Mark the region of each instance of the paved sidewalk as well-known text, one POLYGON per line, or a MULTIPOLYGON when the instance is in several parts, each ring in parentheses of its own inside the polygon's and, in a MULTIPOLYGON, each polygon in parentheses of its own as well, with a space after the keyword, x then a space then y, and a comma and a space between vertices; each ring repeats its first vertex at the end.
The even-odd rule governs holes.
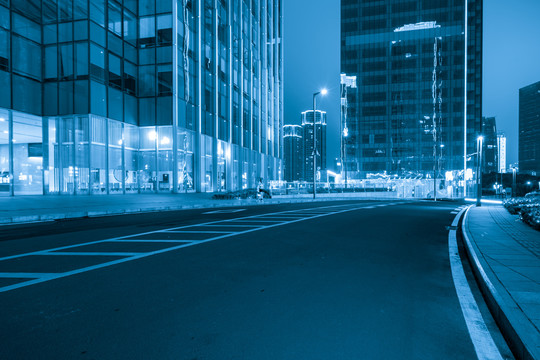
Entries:
POLYGON ((472 207, 467 213, 462 224, 466 247, 481 287, 490 309, 509 344, 518 359, 531 359, 540 360, 540 232, 533 229, 520 221, 518 216, 510 215, 501 205, 493 206, 472 207))
MULTIPOLYGON (((76 196, 64 195, 30 196, 0 197, 0 225, 30 222, 47 221, 61 219, 113 215, 144 212, 202 208, 218 208, 236 206, 262 205, 288 203, 309 202, 313 201, 312 195, 308 196, 299 195, 285 196, 278 196, 260 201, 254 199, 236 200, 214 200, 211 193, 191 193, 189 194, 140 194, 118 195, 80 195, 76 196)), ((317 201, 350 200, 369 198, 371 200, 392 198, 373 193, 368 197, 365 192, 355 194, 317 194, 317 201)))

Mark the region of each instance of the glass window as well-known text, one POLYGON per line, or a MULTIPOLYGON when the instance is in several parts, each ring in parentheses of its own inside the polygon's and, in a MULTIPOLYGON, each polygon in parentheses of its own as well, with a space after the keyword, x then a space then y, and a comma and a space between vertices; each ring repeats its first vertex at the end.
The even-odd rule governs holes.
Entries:
MULTIPOLYGON (((0 107, 8 108, 11 107, 11 91, 10 86, 0 86, 0 107)), ((10 73, 0 70, 0 84, 10 84, 10 73)))
POLYGON ((44 44, 55 44, 57 41, 57 26, 56 24, 52 24, 50 25, 44 25, 43 28, 43 32, 44 44))
POLYGON ((10 13, 8 9, 0 6, 0 27, 2 27, 6 29, 9 29, 10 27, 10 13))
POLYGON ((45 47, 45 81, 56 81, 58 76, 57 65, 58 65, 57 56, 57 46, 53 45, 54 46, 49 46, 45 47))
POLYGON ((58 87, 56 82, 51 83, 44 83, 44 115, 58 115, 58 87))
POLYGON ((85 114, 89 113, 89 105, 88 107, 89 96, 88 85, 89 87, 88 81, 84 80, 74 82, 75 86, 74 94, 75 110, 74 112, 77 114, 85 114))
POLYGON ((121 63, 121 59, 113 54, 109 54, 109 85, 118 89, 122 89, 121 63))
POLYGON ((155 125, 155 116, 156 111, 155 104, 155 98, 139 98, 139 125, 143 126, 148 125, 155 125))
POLYGON ((126 192, 138 192, 138 159, 139 137, 139 127, 127 124, 124 124, 124 141, 125 157, 125 180, 126 192))
POLYGON ((58 11, 59 21, 68 21, 72 20, 73 16, 73 0, 58 0, 58 11))
POLYGON ((42 14, 43 22, 46 24, 53 23, 57 21, 57 17, 56 0, 43 0, 42 3, 42 14))
POLYGON ((110 32, 108 32, 108 50, 113 52, 121 56, 122 56, 123 43, 120 37, 117 36, 110 32))
POLYGON ((133 13, 137 13, 137 0, 124 0, 124 6, 125 8, 130 10, 133 13))
POLYGON ((109 118, 121 121, 123 120, 123 101, 122 92, 111 87, 109 87, 108 92, 108 116, 109 118))
POLYGON ((17 36, 13 36, 13 70, 36 79, 41 80, 41 49, 39 45, 33 42, 17 36))
POLYGON ((108 165, 109 167, 109 193, 115 193, 123 191, 123 184, 125 175, 122 163, 122 158, 123 128, 121 122, 109 120, 109 126, 108 139, 109 149, 108 153, 109 161, 108 165))
POLYGON ((172 97, 159 97, 157 100, 157 118, 156 125, 168 125, 172 124, 172 97))
POLYGON ((91 150, 90 179, 92 186, 91 194, 106 194, 106 149, 107 139, 106 135, 107 127, 107 120, 104 118, 92 116, 90 125, 91 141, 91 150))
POLYGON ((105 27, 105 0, 91 0, 93 1, 89 1, 90 7, 90 19, 94 21, 99 25, 103 27, 105 27))
POLYGON ((75 44, 76 50, 76 61, 75 65, 76 77, 78 79, 88 79, 88 43, 84 42, 75 44))
POLYGON ((59 32, 58 37, 58 41, 61 42, 69 42, 73 40, 73 24, 72 22, 68 22, 66 23, 60 23, 58 26, 59 32))
POLYGON ((5 70, 9 70, 9 59, 10 57, 9 53, 10 51, 9 32, 3 29, 0 29, 0 69, 5 70))
POLYGON ((105 79, 105 50, 102 48, 92 43, 90 45, 90 76, 95 79, 102 81, 106 80, 105 79))
POLYGON ((141 192, 151 192, 155 191, 157 178, 156 169, 156 150, 157 134, 155 125, 150 127, 140 127, 139 150, 140 158, 139 156, 140 182, 140 188, 141 192))
POLYGON ((134 15, 128 11, 124 11, 124 27, 123 31, 124 35, 124 40, 132 44, 132 45, 136 45, 137 35, 137 26, 136 19, 135 15, 134 15))
POLYGON ((88 38, 88 21, 78 21, 74 23, 74 39, 75 41, 82 40, 87 40, 88 38))
POLYGON ((8 115, 7 111, 0 110, 0 195, 10 195, 11 187, 10 183, 11 183, 9 171, 10 171, 9 158, 10 160, 9 147, 9 124, 8 115))
POLYGON ((41 29, 40 25, 16 13, 13 13, 13 31, 18 34, 23 36, 38 43, 41 43, 41 29))
POLYGON ((43 154, 42 129, 42 119, 39 117, 23 114, 14 113, 13 120, 13 182, 15 195, 30 195, 34 194, 38 195, 42 194, 43 188, 42 174, 43 154))
POLYGON ((41 0, 11 0, 12 9, 17 10, 21 13, 25 14, 26 18, 31 19, 36 22, 39 23, 41 19, 41 0))
POLYGON ((142 48, 151 46, 155 46, 156 42, 155 35, 155 17, 151 16, 152 17, 145 17, 140 19, 139 22, 140 27, 139 29, 140 35, 139 42, 139 46, 142 48))
POLYGON ((89 155, 90 151, 89 136, 89 122, 87 117, 77 117, 74 119, 75 125, 75 175, 75 189, 78 194, 88 194, 90 189, 89 182, 90 171, 89 164, 90 157, 89 155))
POLYGON ((90 22, 90 39, 100 45, 104 47, 106 42, 106 33, 105 29, 104 29, 92 22, 90 22))
POLYGON ((158 96, 168 95, 172 95, 172 67, 169 63, 169 65, 158 65, 158 96))
POLYGON ((150 15, 156 14, 155 13, 155 0, 139 0, 139 16, 150 15))
POLYGON ((137 78, 137 67, 131 63, 126 61, 124 63, 124 74, 123 72, 124 80, 124 87, 125 91, 129 94, 134 95, 136 94, 137 86, 136 80, 137 78))
POLYGON ((74 18, 75 20, 82 19, 87 19, 88 17, 88 0, 75 0, 73 8, 74 12, 74 18))
POLYGON ((121 6, 115 2, 109 1, 108 10, 108 29, 119 36, 123 35, 122 34, 122 13, 121 6))
POLYGON ((73 114, 73 81, 64 81, 58 83, 59 87, 59 114, 64 115, 73 114))
POLYGON ((69 80, 73 79, 73 66, 74 62, 73 55, 73 48, 72 44, 64 44, 60 46, 59 60, 60 66, 60 79, 65 80, 69 80))
POLYGON ((17 96, 13 97, 13 109, 33 114, 40 114, 42 105, 41 87, 41 83, 25 77, 14 74, 12 75, 13 83, 13 92, 16 94, 24 94, 24 96, 17 96))
POLYGON ((168 45, 172 44, 172 15, 168 14, 169 15, 161 15, 157 17, 158 42, 159 45, 168 45))
POLYGON ((91 92, 90 96, 91 102, 91 113, 98 115, 107 116, 106 89, 105 85, 100 84, 91 80, 91 86, 90 88, 91 92))
POLYGON ((148 66, 139 66, 139 96, 155 96, 156 92, 156 84, 155 65, 150 65, 148 66))
POLYGON ((124 121, 128 123, 134 124, 138 124, 137 119, 137 99, 133 96, 132 96, 125 94, 124 97, 124 121))

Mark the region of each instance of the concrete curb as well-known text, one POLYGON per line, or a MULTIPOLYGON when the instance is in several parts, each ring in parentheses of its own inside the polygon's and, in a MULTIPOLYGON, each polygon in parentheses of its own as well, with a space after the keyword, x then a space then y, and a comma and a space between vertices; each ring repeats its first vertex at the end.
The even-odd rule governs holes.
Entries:
POLYGON ((488 306, 494 318, 514 355, 520 360, 540 360, 540 355, 536 349, 537 345, 530 334, 534 334, 536 330, 533 325, 520 309, 519 306, 510 295, 506 289, 500 282, 495 274, 487 263, 475 242, 472 241, 467 226, 467 217, 471 207, 465 212, 461 226, 461 231, 463 235, 467 256, 469 257, 475 277, 488 306))
POLYGON ((239 200, 212 200, 216 203, 190 204, 185 204, 174 206, 158 206, 139 208, 126 208, 110 210, 70 211, 63 213, 57 213, 37 215, 30 215, 6 217, 0 217, 0 226, 30 223, 54 221, 54 220, 73 219, 89 217, 99 217, 132 214, 138 214, 165 211, 173 211, 195 209, 206 209, 251 206, 300 203, 319 202, 337 201, 368 200, 376 201, 385 200, 397 200, 399 199, 386 198, 344 197, 320 197, 315 200, 311 198, 282 198, 266 199, 262 202, 253 199, 239 200))

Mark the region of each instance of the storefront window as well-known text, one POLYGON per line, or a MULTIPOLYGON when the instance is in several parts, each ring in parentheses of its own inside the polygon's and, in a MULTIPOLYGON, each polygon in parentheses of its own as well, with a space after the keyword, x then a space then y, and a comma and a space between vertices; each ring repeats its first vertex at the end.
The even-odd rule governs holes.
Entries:
POLYGON ((90 189, 89 183, 90 179, 89 153, 90 149, 89 136, 89 122, 88 117, 77 117, 74 119, 75 123, 75 185, 77 194, 88 194, 90 189))
POLYGON ((168 126, 164 127, 158 127, 158 155, 159 153, 158 162, 158 187, 159 191, 172 191, 172 172, 173 168, 172 143, 172 127, 168 126))
POLYGON ((139 150, 139 170, 140 192, 155 192, 157 188, 156 157, 156 152, 157 134, 155 125, 150 127, 140 127, 139 150))
POLYGON ((43 159, 42 122, 41 118, 25 114, 13 113, 13 153, 14 195, 34 195, 43 193, 42 169, 43 159))
POLYGON ((106 194, 106 187, 107 183, 106 176, 106 143, 107 139, 106 135, 107 129, 107 120, 104 118, 93 116, 90 124, 91 130, 91 174, 90 172, 92 187, 92 194, 106 194))
POLYGON ((109 176, 109 193, 118 193, 123 192, 123 184, 125 180, 125 175, 122 162, 122 148, 123 144, 122 127, 122 123, 114 120, 109 120, 108 140, 109 148, 108 154, 109 176))
POLYGON ((124 146, 125 168, 125 185, 127 193, 134 193, 138 192, 138 178, 137 174, 138 164, 139 132, 139 127, 128 124, 124 124, 124 146))
POLYGON ((7 195, 11 195, 11 180, 9 164, 9 115, 7 111, 0 111, 0 196, 7 195))

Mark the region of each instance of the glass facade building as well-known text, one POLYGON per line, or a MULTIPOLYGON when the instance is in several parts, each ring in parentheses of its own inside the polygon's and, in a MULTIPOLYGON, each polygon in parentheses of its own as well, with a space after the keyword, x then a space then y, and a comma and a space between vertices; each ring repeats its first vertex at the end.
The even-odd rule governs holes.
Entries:
POLYGON ((303 180, 304 153, 303 134, 303 130, 302 126, 296 125, 284 125, 283 130, 284 154, 284 180, 290 182, 303 180))
POLYGON ((349 135, 346 146, 347 169, 350 176, 365 177, 369 174, 386 172, 397 176, 434 177, 444 180, 446 172, 455 171, 451 178, 462 179, 466 168, 473 168, 475 159, 465 156, 476 152, 476 136, 481 130, 482 104, 482 0, 341 0, 341 73, 357 77, 357 89, 348 92, 348 127, 349 135))
POLYGON ((301 115, 301 122, 303 130, 304 165, 304 173, 303 180, 305 181, 312 182, 314 177, 313 157, 314 143, 314 118, 315 118, 317 142, 316 143, 317 154, 316 159, 317 172, 323 171, 327 169, 326 164, 326 152, 327 120, 327 113, 324 111, 316 110, 315 117, 313 110, 303 111, 301 115))
POLYGON ((282 0, 0 0, 0 194, 100 194, 158 192, 208 192, 255 187, 259 177, 266 181, 281 178, 283 112, 282 19, 282 0))
POLYGON ((519 172, 535 175, 540 174, 540 81, 519 89, 519 162, 519 172))

